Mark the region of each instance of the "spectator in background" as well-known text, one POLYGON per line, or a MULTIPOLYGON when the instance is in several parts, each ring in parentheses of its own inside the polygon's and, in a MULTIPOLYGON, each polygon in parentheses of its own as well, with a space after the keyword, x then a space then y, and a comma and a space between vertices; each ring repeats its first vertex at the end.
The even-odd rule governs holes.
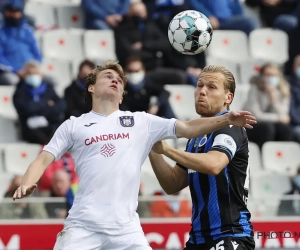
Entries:
POLYGON ((84 80, 88 74, 90 74, 95 67, 96 66, 93 62, 88 60, 84 60, 80 65, 77 77, 65 91, 65 100, 67 105, 66 116, 67 120, 70 116, 80 117, 79 116, 87 112, 85 105, 85 101, 83 91, 84 93, 84 88, 85 84, 84 80))
POLYGON ((123 17, 128 11, 130 4, 130 0, 114 0, 110 1, 96 0, 82 0, 81 4, 83 9, 85 13, 85 25, 86 29, 112 29, 116 28, 123 19, 123 17))
POLYGON ((291 88, 291 102, 290 111, 291 123, 294 129, 295 138, 300 144, 300 55, 299 55, 295 58, 294 62, 294 66, 293 71, 294 73, 290 80, 291 88))
POLYGON ((39 192, 43 194, 44 195, 49 194, 50 191, 51 193, 52 185, 52 180, 54 175, 57 170, 65 170, 68 174, 70 179, 71 185, 79 183, 78 182, 78 177, 75 171, 75 164, 71 155, 68 151, 59 159, 55 161, 51 164, 49 166, 45 171, 39 181, 38 188, 39 192))
POLYGON ((144 3, 141 2, 131 3, 130 9, 128 13, 124 18, 122 22, 115 30, 116 52, 117 56, 120 61, 120 63, 124 66, 128 57, 134 54, 139 56, 143 59, 145 66, 147 70, 153 69, 157 67, 163 66, 164 62, 164 56, 169 48, 170 45, 166 37, 166 34, 162 33, 159 28, 153 20, 149 19, 146 7, 144 3))
POLYGON ((121 110, 127 110, 133 112, 140 111, 144 111, 151 114, 156 115, 167 118, 174 118, 175 116, 172 110, 168 100, 170 94, 164 89, 163 85, 159 85, 151 79, 147 73, 142 61, 139 57, 130 57, 127 62, 125 68, 127 75, 128 84, 127 85, 127 95, 125 96, 121 106, 121 110))
MULTIPOLYGON (((278 215, 281 216, 299 216, 300 214, 300 200, 298 199, 293 199, 289 200, 282 200, 280 203, 278 210, 278 215)), ((291 190, 287 193, 284 195, 295 195, 299 196, 300 192, 300 166, 297 171, 297 172, 296 176, 291 179, 291 186, 292 186, 291 190)))
POLYGON ((225 30, 239 30, 244 31, 247 35, 256 28, 255 20, 251 18, 244 15, 243 8, 241 4, 240 0, 212 0, 214 1, 208 0, 189 0, 190 5, 192 9, 199 11, 208 17, 212 25, 213 29, 218 30, 216 29, 225 30))
POLYGON ((40 51, 38 47, 36 39, 35 40, 33 29, 26 23, 23 12, 24 5, 22 0, 14 0, 8 2, 4 7, 4 25, 0 29, 0 85, 13 85, 18 83, 20 77, 24 77, 24 73, 22 69, 25 63, 31 60, 35 60, 40 62, 42 59, 40 51))
POLYGON ((63 203, 45 203, 46 209, 50 218, 66 218, 67 214, 71 207, 72 207, 75 193, 76 192, 78 187, 77 183, 73 184, 71 184, 70 178, 68 172, 62 169, 60 169, 55 172, 53 176, 52 181, 51 197, 65 197, 67 202, 63 203))
POLYGON ((13 102, 19 117, 21 128, 22 136, 25 141, 32 143, 37 143, 43 145, 47 143, 57 128, 64 120, 64 115, 66 108, 64 100, 60 99, 54 90, 52 85, 44 80, 39 63, 31 61, 26 63, 24 69, 24 80, 21 80, 17 87, 13 97, 13 102))
POLYGON ((266 141, 289 141, 293 140, 293 132, 290 123, 289 109, 290 105, 290 97, 289 84, 283 77, 281 70, 276 64, 268 63, 263 66, 260 71, 260 76, 253 79, 250 90, 248 94, 248 99, 245 105, 246 109, 250 111, 257 119, 258 123, 254 126, 253 130, 248 130, 248 136, 249 140, 256 143, 261 147, 266 141))
MULTIPOLYGON (((183 217, 190 218, 192 214, 192 210, 188 200, 169 200, 171 201, 165 200, 157 200, 159 201, 154 201, 151 205, 150 210, 151 208, 151 213, 152 217, 157 218, 163 218, 161 217, 168 218, 183 217)), ((167 195, 162 192, 158 192, 153 195, 157 196, 162 196, 167 195)), ((173 196, 177 196, 180 194, 178 193, 174 194, 173 195, 173 196)))
POLYGON ((177 14, 181 12, 189 9, 189 7, 186 0, 161 0, 157 1, 149 0, 142 1, 146 4, 147 8, 150 18, 155 19, 162 32, 166 32, 168 29, 169 24, 173 17, 177 14))
MULTIPOLYGON (((48 218, 48 216, 43 203, 33 203, 20 202, 16 203, 4 203, 0 204, 0 218, 3 219, 43 219, 48 218)), ((4 196, 6 198, 12 198, 13 195, 16 190, 20 185, 22 180, 22 176, 18 175, 16 175, 12 180, 10 185, 7 191, 4 196)))
POLYGON ((254 7, 258 6, 260 9, 260 16, 263 22, 267 27, 278 28, 288 32, 297 28, 298 26, 298 18, 300 17, 299 0, 246 0, 246 3, 250 6, 254 7))

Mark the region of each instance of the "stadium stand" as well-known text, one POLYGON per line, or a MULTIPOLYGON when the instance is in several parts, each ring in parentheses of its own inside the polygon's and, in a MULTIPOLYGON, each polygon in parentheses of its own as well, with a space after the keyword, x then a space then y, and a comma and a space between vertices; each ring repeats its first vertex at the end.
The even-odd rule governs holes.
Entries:
MULTIPOLYGON (((112 30, 84 30, 84 16, 80 4, 80 0, 27 0, 25 10, 26 15, 34 17, 35 23, 35 36, 38 41, 44 58, 42 68, 45 75, 52 78, 58 94, 63 98, 65 88, 77 77, 78 67, 83 59, 89 59, 99 63, 109 59, 117 60, 115 49, 115 38, 112 30)), ((250 85, 250 78, 258 73, 262 65, 266 62, 274 62, 283 66, 289 59, 289 39, 287 34, 282 31, 264 27, 260 20, 260 28, 255 30, 248 36, 240 31, 225 31, 215 30, 211 44, 205 53, 207 64, 217 64, 227 67, 234 75, 237 83, 234 101, 231 105, 232 110, 242 109, 247 98, 250 85)), ((261 149, 253 142, 249 142, 249 154, 251 174, 249 208, 254 218, 276 217, 281 197, 292 189, 291 185, 300 165, 300 144, 295 142, 272 142, 265 143, 261 149)), ((41 149, 41 145, 29 144, 22 141, 18 127, 18 116, 12 103, 15 86, 0 86, 0 199, 2 199, 14 174, 22 175, 32 160, 37 156, 41 149)), ((194 110, 194 86, 188 85, 172 85, 167 83, 164 88, 170 92, 169 101, 177 119, 186 120, 198 117, 194 110)), ((152 195, 161 188, 153 172, 149 159, 147 158, 141 169, 141 182, 143 186, 143 196, 152 195)), ((187 139, 167 140, 170 145, 184 151, 187 139)), ((258 19, 257 10, 247 8, 248 13, 253 13, 258 19)), ((170 165, 176 165, 171 159, 166 158, 170 165)))

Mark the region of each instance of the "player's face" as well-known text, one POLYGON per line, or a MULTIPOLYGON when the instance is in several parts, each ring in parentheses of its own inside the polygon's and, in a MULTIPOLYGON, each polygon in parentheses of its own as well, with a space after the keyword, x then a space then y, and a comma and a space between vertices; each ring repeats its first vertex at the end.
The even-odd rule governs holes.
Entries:
POLYGON ((195 105, 196 111, 199 115, 209 117, 214 116, 220 112, 226 109, 228 104, 230 104, 233 98, 233 94, 228 91, 225 91, 225 87, 224 84, 225 80, 225 76, 221 73, 217 72, 205 72, 207 73, 202 73, 198 81, 197 87, 195 91, 195 105))
POLYGON ((110 69, 108 69, 99 73, 97 77, 96 82, 94 85, 90 85, 88 90, 93 94, 94 98, 99 99, 113 99, 117 101, 119 103, 121 103, 124 90, 124 84, 122 79, 119 74, 115 71, 110 69))

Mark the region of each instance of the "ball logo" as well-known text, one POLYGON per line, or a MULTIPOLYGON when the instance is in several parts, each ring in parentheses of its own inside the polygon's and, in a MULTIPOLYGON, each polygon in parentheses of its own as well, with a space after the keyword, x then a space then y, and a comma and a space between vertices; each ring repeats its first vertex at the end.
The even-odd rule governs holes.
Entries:
POLYGON ((110 143, 106 143, 108 144, 105 144, 102 146, 100 151, 101 155, 103 155, 105 157, 110 157, 114 155, 116 151, 116 149, 114 145, 110 143))
POLYGON ((205 136, 202 138, 201 139, 199 142, 198 147, 201 147, 205 145, 207 141, 207 137, 205 136))

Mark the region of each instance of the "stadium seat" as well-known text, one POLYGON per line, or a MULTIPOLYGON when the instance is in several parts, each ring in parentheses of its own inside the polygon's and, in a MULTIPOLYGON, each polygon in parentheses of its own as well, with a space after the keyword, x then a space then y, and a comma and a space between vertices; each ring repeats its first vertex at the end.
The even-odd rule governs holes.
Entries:
POLYGON ((78 76, 78 72, 79 66, 82 61, 83 60, 73 60, 71 66, 71 73, 73 78, 76 78, 78 76))
POLYGON ((8 189, 13 177, 14 177, 14 175, 9 173, 1 173, 0 178, 0 203, 1 201, 4 197, 4 196, 8 189))
POLYGON ((141 182, 143 186, 143 195, 152 195, 154 192, 159 191, 162 189, 155 175, 150 162, 149 157, 147 157, 141 169, 141 182))
POLYGON ((261 153, 259 148, 258 145, 252 142, 249 142, 249 156, 250 172, 253 173, 257 173, 261 171, 262 171, 262 166, 261 153))
MULTIPOLYGON (((2 117, 1 115, 0 117, 0 143, 8 143, 17 142, 18 140, 19 134, 18 130, 16 126, 16 121, 12 119, 2 117)), ((1 92, 1 88, 0 90, 1 92)))
POLYGON ((71 61, 72 60, 78 60, 84 58, 82 39, 81 33, 76 32, 71 32, 73 31, 58 29, 60 30, 55 30, 46 32, 43 36, 43 53, 44 57, 56 59, 67 60, 71 61))
POLYGON ((225 30, 227 31, 219 30, 214 31, 214 32, 212 41, 207 50, 207 55, 213 57, 220 58, 228 60, 235 62, 240 62, 245 61, 249 59, 248 46, 248 41, 247 37, 245 33, 241 31, 235 31, 225 30))
POLYGON ((175 145, 178 150, 185 151, 187 142, 188 142, 188 139, 184 138, 179 138, 175 140, 175 145))
POLYGON ((239 110, 243 109, 243 107, 248 97, 248 93, 250 88, 250 86, 245 84, 238 85, 237 83, 234 98, 232 104, 230 105, 230 109, 233 110, 239 110))
POLYGON ((30 1, 26 3, 25 8, 25 13, 30 16, 34 17, 35 21, 35 25, 38 30, 48 30, 55 29, 57 26, 55 16, 55 10, 53 6, 39 2, 30 1))
POLYGON ((206 64, 209 65, 215 65, 222 66, 229 70, 233 75, 234 76, 237 83, 238 85, 240 82, 240 77, 238 71, 238 64, 229 60, 223 59, 224 58, 211 57, 207 57, 206 60, 206 64))
POLYGON ((40 152, 42 148, 41 145, 34 144, 20 143, 14 143, 10 144, 6 144, 4 148, 4 165, 6 172, 13 174, 23 175, 30 164, 37 157, 40 152))
POLYGON ((250 53, 253 58, 268 61, 274 62, 280 64, 284 64, 288 59, 288 35, 283 31, 266 28, 262 29, 258 29, 251 32, 249 36, 250 49, 250 53))
POLYGON ((93 30, 89 30, 85 32, 84 37, 84 49, 86 57, 87 58, 91 60, 95 59, 103 61, 105 61, 109 59, 114 60, 116 60, 115 47, 115 43, 113 31, 109 30, 101 30, 97 31, 93 30))
POLYGON ((241 79, 241 83, 245 84, 249 84, 250 82, 251 77, 255 76, 255 75, 259 74, 261 66, 266 62, 262 60, 257 60, 253 59, 253 60, 246 61, 239 64, 239 70, 241 79))
POLYGON ((195 87, 194 87, 190 85, 165 85, 165 89, 171 93, 169 100, 172 108, 176 116, 179 120, 188 120, 199 117, 195 111, 195 107, 194 96, 195 87))
POLYGON ((16 111, 13 104, 13 95, 15 91, 15 86, 0 86, 0 116, 2 116, 2 117, 14 120, 17 120, 18 118, 16 111))
POLYGON ((266 170, 268 170, 287 175, 293 176, 296 174, 297 170, 300 166, 300 157, 299 159, 300 151, 300 147, 299 143, 293 142, 266 142, 262 148, 262 153, 263 165, 266 170))
POLYGON ((250 185, 252 196, 255 200, 260 202, 257 205, 256 212, 260 214, 260 216, 275 216, 277 212, 280 201, 280 196, 290 191, 292 187, 291 182, 289 177, 284 175, 272 173, 266 171, 264 172, 260 172, 260 174, 251 174, 250 185))
POLYGON ((42 68, 43 72, 47 75, 51 76, 56 84, 55 88, 57 92, 61 97, 62 95, 63 97, 65 88, 71 84, 72 79, 70 62, 68 61, 53 59, 45 58, 43 61, 42 68))
POLYGON ((79 6, 60 6, 56 8, 57 12, 58 22, 58 27, 62 29, 67 28, 83 28, 84 24, 84 15, 81 7, 79 6))

